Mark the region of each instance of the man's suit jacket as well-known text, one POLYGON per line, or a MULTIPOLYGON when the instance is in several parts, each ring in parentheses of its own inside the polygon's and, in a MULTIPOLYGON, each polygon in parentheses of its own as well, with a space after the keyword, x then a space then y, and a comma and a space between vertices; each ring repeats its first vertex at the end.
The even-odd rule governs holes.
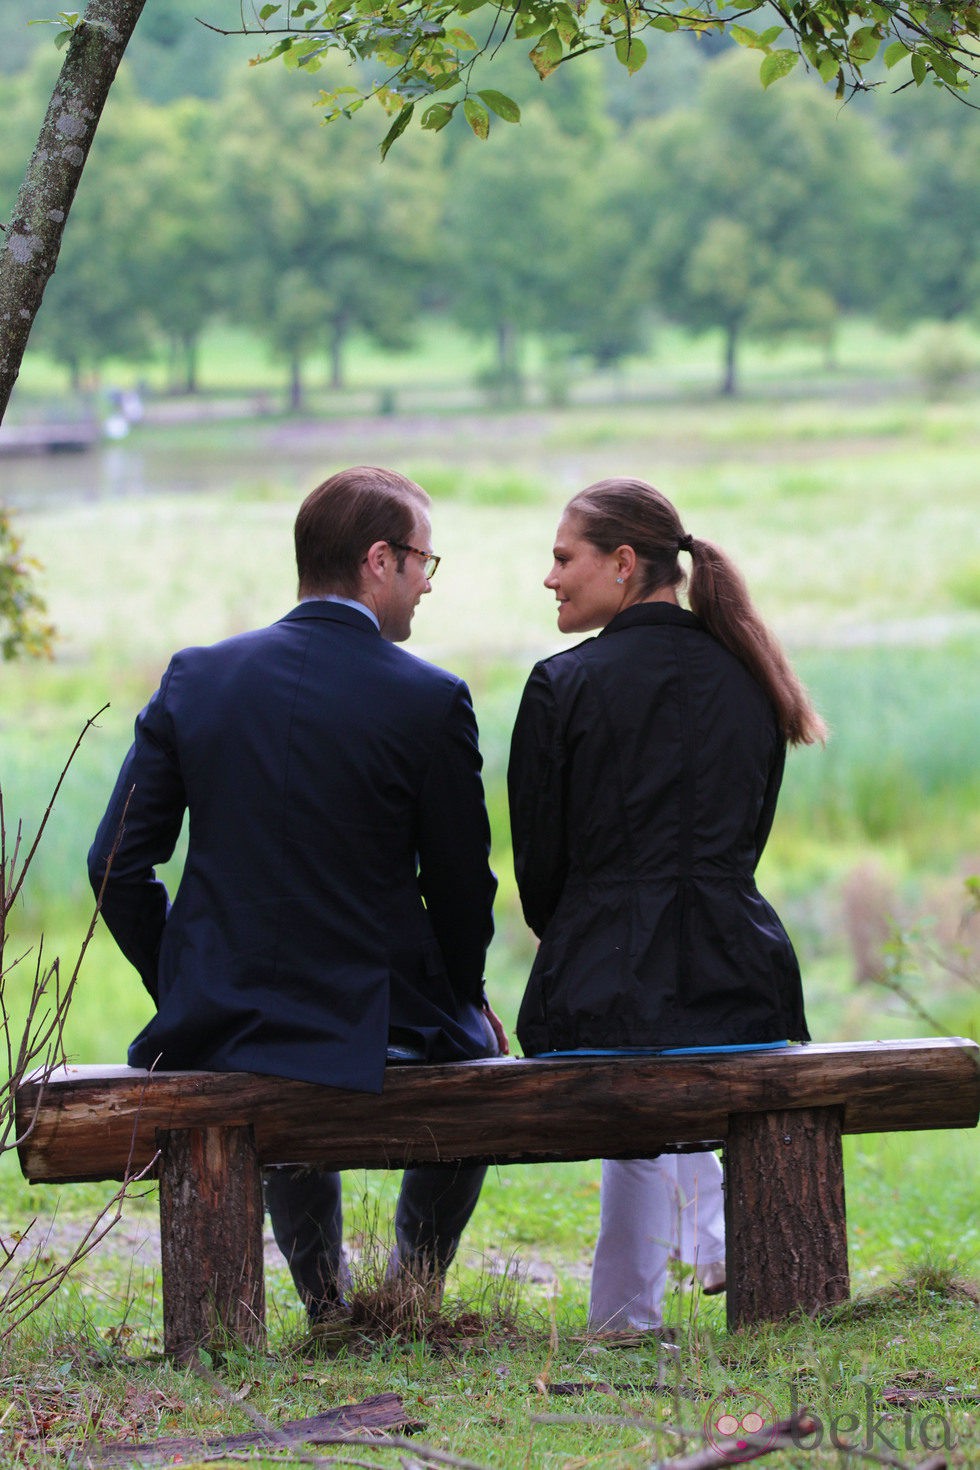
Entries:
POLYGON ((476 725, 466 684, 383 639, 366 615, 340 603, 305 601, 277 623, 206 648, 189 648, 173 657, 157 692, 137 720, 135 737, 89 855, 89 876, 97 891, 122 823, 103 902, 103 919, 157 1003, 157 1013, 129 1048, 131 1065, 257 1071, 367 1091, 380 1091, 390 1027, 432 1061, 485 1055, 487 1030, 480 1012, 484 956, 492 933, 493 878, 476 725), (154 869, 174 851, 185 810, 189 813, 188 855, 173 906, 154 869))

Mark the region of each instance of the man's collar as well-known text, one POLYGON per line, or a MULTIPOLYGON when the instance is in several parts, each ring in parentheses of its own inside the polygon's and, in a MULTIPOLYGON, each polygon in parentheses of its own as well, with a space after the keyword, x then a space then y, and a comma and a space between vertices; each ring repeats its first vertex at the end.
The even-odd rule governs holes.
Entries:
POLYGON ((302 601, 285 614, 281 621, 293 621, 306 619, 329 622, 342 625, 361 632, 373 638, 381 636, 379 627, 365 606, 351 605, 347 603, 317 598, 302 601))
POLYGON ((322 594, 303 599, 300 606, 307 602, 329 602, 352 608, 366 615, 380 632, 380 622, 374 611, 365 604, 358 600, 334 594, 322 594))

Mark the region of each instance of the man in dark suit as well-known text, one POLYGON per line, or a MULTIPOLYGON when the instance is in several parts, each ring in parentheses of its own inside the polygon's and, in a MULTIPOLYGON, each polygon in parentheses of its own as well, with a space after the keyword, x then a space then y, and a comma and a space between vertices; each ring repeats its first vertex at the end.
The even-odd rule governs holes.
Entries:
MULTIPOLYGON (((335 474, 306 498, 295 525, 300 604, 273 626, 174 655, 158 690, 136 721, 135 737, 89 855, 89 875, 97 892, 109 867, 101 914, 154 1000, 157 1012, 129 1048, 130 1065, 265 1072, 353 1090, 380 1091, 389 1061, 451 1061, 492 1055, 507 1042, 486 1000, 482 977, 495 893, 475 721, 466 684, 400 649, 438 562, 430 548, 429 499, 417 485, 392 471, 362 466, 335 474), (173 853, 186 811, 189 817, 188 850, 173 905, 154 868, 173 853)), ((341 1302, 344 1282, 339 1175, 277 1168, 267 1172, 266 1191, 274 1232, 313 1320, 341 1302)), ((436 1166, 405 1171, 395 1218, 395 1266, 441 1274, 451 1259, 482 1186, 483 1168, 436 1166)))

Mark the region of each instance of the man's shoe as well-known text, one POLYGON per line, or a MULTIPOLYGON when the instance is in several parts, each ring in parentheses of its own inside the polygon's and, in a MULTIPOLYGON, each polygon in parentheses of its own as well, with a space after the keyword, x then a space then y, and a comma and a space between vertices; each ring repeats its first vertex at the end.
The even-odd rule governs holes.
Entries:
POLYGON ((330 1297, 309 1305, 308 1310, 308 1321, 310 1329, 315 1331, 319 1327, 325 1324, 331 1324, 349 1318, 351 1314, 351 1308, 348 1302, 342 1297, 330 1297))

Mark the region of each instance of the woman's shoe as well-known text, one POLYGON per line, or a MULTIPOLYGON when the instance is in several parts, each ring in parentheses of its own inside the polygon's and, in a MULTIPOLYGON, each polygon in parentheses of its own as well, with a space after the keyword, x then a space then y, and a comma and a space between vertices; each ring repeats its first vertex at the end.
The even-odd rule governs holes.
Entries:
POLYGON ((719 1294, 726 1290, 726 1267, 723 1261, 710 1262, 696 1268, 695 1274, 703 1293, 708 1296, 719 1294))

